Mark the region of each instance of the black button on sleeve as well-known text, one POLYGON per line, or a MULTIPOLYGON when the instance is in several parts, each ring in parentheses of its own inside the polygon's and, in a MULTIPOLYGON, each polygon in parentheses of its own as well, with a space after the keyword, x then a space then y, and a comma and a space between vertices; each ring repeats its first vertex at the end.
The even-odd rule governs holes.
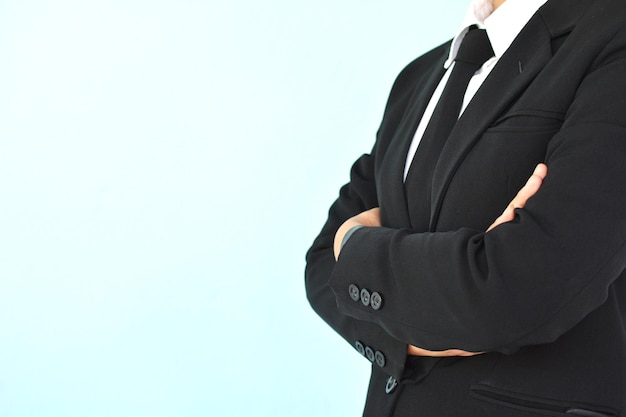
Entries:
POLYGON ((356 350, 362 355, 365 356, 365 348, 363 344, 359 341, 356 341, 355 346, 356 350))
POLYGON ((386 363, 386 359, 383 353, 379 351, 376 351, 375 354, 375 360, 376 364, 382 368, 383 367, 385 367, 386 363))
POLYGON ((369 291, 365 289, 362 289, 360 293, 360 295, 361 301, 364 306, 369 306, 370 304, 370 299, 371 297, 369 291))
POLYGON ((375 310, 377 310, 381 309, 383 301, 382 296, 377 292, 373 292, 371 295, 370 303, 372 308, 375 310))
POLYGON ((397 388, 398 384, 397 380, 393 377, 389 377, 389 378, 386 385, 385 392, 388 394, 392 393, 396 388, 397 388))
POLYGON ((353 301, 359 301, 360 297, 360 291, 359 289, 356 285, 352 284, 348 287, 348 289, 350 297, 353 301))
POLYGON ((365 349, 365 355, 370 362, 374 362, 375 360, 375 354, 373 350, 368 346, 365 349))

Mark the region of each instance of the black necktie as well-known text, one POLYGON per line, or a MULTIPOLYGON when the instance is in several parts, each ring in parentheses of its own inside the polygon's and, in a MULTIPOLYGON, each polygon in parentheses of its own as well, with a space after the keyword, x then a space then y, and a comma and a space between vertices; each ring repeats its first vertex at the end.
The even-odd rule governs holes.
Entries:
POLYGON ((413 224, 414 229, 420 231, 427 231, 430 216, 432 177, 434 169, 441 151, 459 117, 465 93, 470 80, 475 73, 494 53, 485 30, 477 29, 473 26, 464 37, 454 62, 454 66, 445 87, 426 128, 410 167, 405 183, 405 188, 409 210, 415 213, 411 218, 419 220, 419 224, 413 224))

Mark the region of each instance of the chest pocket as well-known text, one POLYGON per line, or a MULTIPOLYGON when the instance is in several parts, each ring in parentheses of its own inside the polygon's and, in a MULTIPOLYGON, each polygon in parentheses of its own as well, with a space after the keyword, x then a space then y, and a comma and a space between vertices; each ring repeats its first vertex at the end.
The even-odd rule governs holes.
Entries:
POLYGON ((471 227, 480 230, 485 230, 502 211, 523 185, 531 174, 537 164, 544 161, 548 143, 560 129, 565 116, 561 113, 539 110, 521 110, 508 114, 499 120, 485 132, 463 160, 451 181, 442 204, 437 229, 439 231, 455 230, 461 227, 471 227))

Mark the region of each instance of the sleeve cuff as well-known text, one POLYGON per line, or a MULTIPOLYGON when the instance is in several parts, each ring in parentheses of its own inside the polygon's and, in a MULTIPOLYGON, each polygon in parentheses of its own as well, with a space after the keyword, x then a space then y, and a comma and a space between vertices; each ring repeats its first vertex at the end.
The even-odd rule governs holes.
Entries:
POLYGON ((364 227, 365 226, 360 225, 359 226, 355 226, 349 229, 347 233, 344 236, 341 243, 341 248, 343 248, 346 243, 353 234, 358 230, 364 227))

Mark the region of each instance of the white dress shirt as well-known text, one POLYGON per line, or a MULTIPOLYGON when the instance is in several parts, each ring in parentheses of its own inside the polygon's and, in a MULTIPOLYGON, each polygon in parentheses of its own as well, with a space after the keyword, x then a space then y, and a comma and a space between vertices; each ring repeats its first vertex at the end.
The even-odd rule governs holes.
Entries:
POLYGON ((412 161, 428 123, 440 98, 451 72, 455 58, 461 43, 470 26, 475 25, 487 31, 495 56, 485 62, 481 68, 476 72, 470 81, 465 94, 461 111, 461 115, 500 58, 506 51, 523 28, 537 11, 548 0, 507 0, 494 11, 493 9, 492 0, 474 0, 469 6, 460 29, 452 42, 450 53, 444 65, 446 72, 437 87, 426 108, 423 116, 418 126, 408 152, 405 165, 404 174, 405 181, 412 161))

